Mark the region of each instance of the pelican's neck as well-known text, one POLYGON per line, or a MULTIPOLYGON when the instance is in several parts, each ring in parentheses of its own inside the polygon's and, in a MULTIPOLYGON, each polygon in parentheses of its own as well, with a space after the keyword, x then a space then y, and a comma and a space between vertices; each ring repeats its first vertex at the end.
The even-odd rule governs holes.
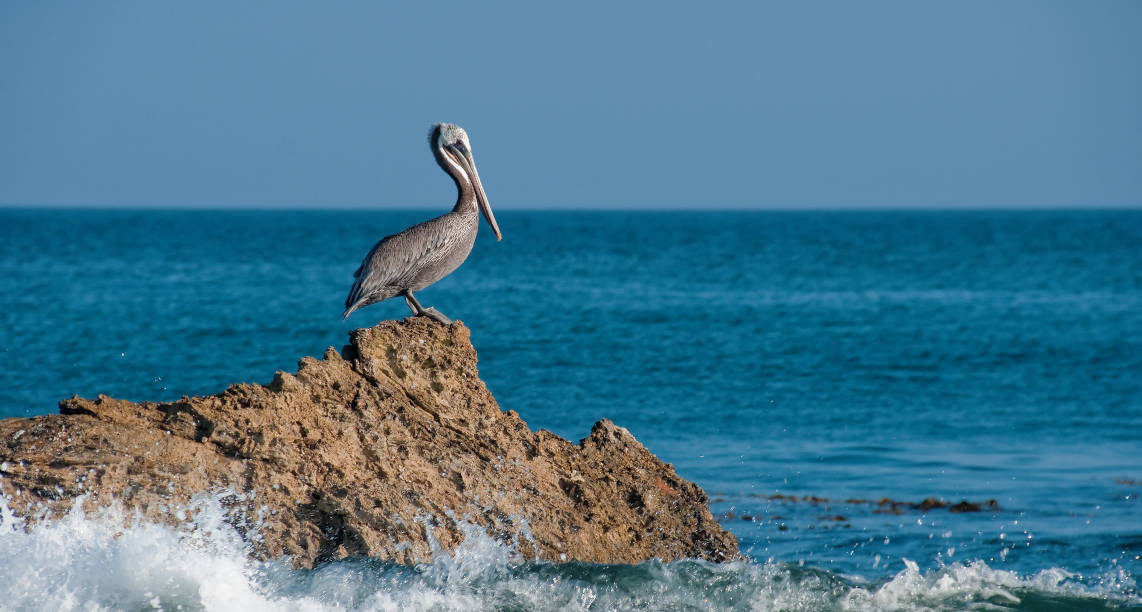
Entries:
POLYGON ((464 170, 447 156, 442 149, 436 148, 434 152, 437 162, 449 175, 456 185, 458 193, 453 212, 473 212, 477 211, 475 192, 471 181, 464 170))

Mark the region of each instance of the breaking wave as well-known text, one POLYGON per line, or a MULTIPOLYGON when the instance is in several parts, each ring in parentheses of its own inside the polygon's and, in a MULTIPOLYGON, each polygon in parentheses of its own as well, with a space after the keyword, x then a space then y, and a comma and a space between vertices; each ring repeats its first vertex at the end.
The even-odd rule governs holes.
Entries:
POLYGON ((313 570, 293 570, 286 560, 262 562, 249 560, 248 547, 228 521, 222 498, 218 496, 197 499, 186 511, 187 520, 179 526, 149 524, 113 508, 86 515, 78 506, 60 520, 28 524, 11 513, 6 500, 0 497, 0 601, 5 609, 20 610, 313 610, 622 610, 635 608, 657 610, 799 610, 1122 609, 1142 606, 1134 580, 1124 573, 1105 576, 1096 588, 1079 582, 1065 570, 1053 569, 1026 576, 992 568, 980 561, 954 564, 926 572, 908 560, 899 572, 874 581, 788 563, 737 562, 719 565, 700 561, 646 562, 635 565, 563 564, 524 561, 515 550, 488 537, 476 526, 465 526, 465 541, 452 556, 438 549, 431 563, 410 567, 369 559, 352 559, 326 564, 313 570))

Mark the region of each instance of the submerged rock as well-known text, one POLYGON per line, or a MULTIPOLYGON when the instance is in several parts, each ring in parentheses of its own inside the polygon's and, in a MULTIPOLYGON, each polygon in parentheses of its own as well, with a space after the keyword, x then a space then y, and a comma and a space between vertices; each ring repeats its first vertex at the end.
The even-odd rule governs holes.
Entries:
POLYGON ((173 403, 131 402, 105 397, 64 399, 58 415, 0 421, 0 489, 14 513, 32 518, 62 516, 79 498, 87 509, 117 503, 149 520, 174 522, 193 495, 225 490, 233 522, 261 559, 289 555, 299 567, 347 557, 365 556, 405 563, 425 562, 431 557, 433 543, 450 552, 464 538, 458 520, 478 525, 499 541, 511 542, 525 558, 628 564, 648 559, 698 558, 717 561, 740 558, 735 539, 710 514, 705 493, 655 457, 625 429, 603 419, 576 445, 544 429, 533 433, 514 411, 503 412, 477 375, 477 357, 464 324, 442 325, 420 317, 356 330, 340 353, 330 347, 322 360, 303 358, 296 374, 278 372, 269 385, 238 384, 215 396, 183 399, 173 403))

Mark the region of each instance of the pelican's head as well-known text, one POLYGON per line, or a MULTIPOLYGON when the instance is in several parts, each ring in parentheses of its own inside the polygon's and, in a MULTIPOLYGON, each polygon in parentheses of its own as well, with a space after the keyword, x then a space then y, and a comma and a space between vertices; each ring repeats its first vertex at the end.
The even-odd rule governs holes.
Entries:
POLYGON ((472 155, 471 148, 467 134, 460 126, 448 123, 439 123, 434 126, 430 134, 430 143, 439 163, 447 169, 451 169, 450 173, 460 181, 465 181, 473 188, 479 208, 499 241, 502 237, 481 182, 472 155))

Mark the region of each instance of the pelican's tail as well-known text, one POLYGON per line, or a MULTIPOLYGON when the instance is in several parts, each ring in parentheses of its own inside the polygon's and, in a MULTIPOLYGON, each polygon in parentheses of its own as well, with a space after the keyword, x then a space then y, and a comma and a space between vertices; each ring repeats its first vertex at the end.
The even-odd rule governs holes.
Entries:
POLYGON ((371 299, 371 296, 365 296, 351 303, 347 302, 347 306, 342 315, 342 320, 347 319, 354 311, 374 303, 379 300, 371 299))
POLYGON ((341 316, 343 320, 347 319, 349 315, 358 309, 373 303, 373 300, 369 300, 367 296, 354 300, 352 298, 352 293, 346 303, 346 309, 341 316))
POLYGON ((368 304, 368 297, 363 289, 361 278, 358 276, 351 289, 345 303, 346 310, 343 312, 342 319, 346 319, 352 312, 368 304))
POLYGON ((351 289, 345 303, 346 309, 342 316, 343 320, 356 310, 393 297, 401 293, 403 289, 387 286, 378 287, 368 282, 367 278, 359 277, 351 289))

